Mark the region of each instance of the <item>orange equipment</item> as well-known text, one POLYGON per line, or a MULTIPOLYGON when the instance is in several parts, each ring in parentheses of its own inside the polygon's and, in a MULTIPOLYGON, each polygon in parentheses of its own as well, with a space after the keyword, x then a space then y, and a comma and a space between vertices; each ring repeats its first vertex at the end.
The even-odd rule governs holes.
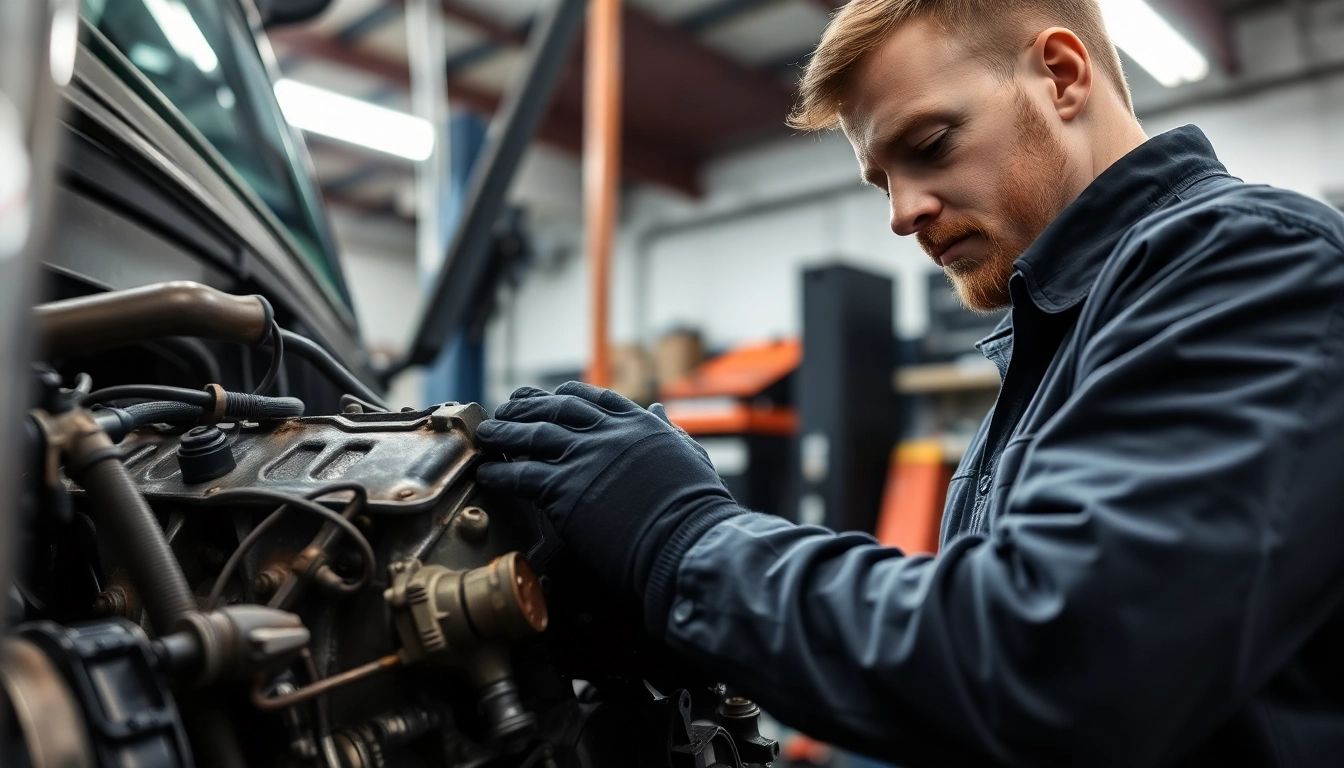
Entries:
POLYGON ((793 392, 796 373, 802 359, 801 342, 793 339, 744 345, 708 361, 663 387, 660 393, 670 419, 689 433, 705 448, 728 489, 741 504, 755 510, 783 515, 790 507, 794 474, 794 447, 798 424, 793 392))
POLYGON ((743 345, 712 359, 662 389, 661 396, 671 419, 692 435, 749 433, 791 437, 797 430, 797 418, 789 393, 772 393, 798 368, 802 358, 801 342, 795 339, 743 345))
POLYGON ((941 446, 936 440, 905 441, 894 449, 877 529, 877 538, 884 545, 900 548, 907 555, 937 552, 941 520, 950 473, 941 446))

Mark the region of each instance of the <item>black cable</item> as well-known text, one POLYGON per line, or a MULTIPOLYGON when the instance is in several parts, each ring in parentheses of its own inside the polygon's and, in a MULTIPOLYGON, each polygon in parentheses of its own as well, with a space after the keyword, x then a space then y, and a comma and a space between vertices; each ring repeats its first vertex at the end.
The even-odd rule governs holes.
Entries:
POLYGON ((247 553, 260 539, 263 534, 278 523, 287 509, 293 505, 318 515, 336 525, 355 540, 365 560, 365 566, 359 580, 354 583, 354 588, 362 587, 371 580, 376 563, 374 552, 368 540, 344 513, 337 513, 313 500, 329 493, 350 490, 355 491, 355 498, 346 505, 346 512, 353 516, 363 505, 364 489, 351 483, 316 490, 304 497, 256 488, 238 488, 221 491, 207 498, 211 504, 222 499, 239 499, 248 498, 279 502, 281 505, 260 523, 244 538, 224 565, 209 594, 206 610, 213 610, 217 607, 228 581, 247 553))
POLYGON ((272 348, 270 362, 267 371, 262 380, 253 391, 253 394, 261 395, 271 388, 275 382, 282 365, 284 349, 283 344, 283 336, 277 323, 272 319, 271 330, 268 340, 271 342, 272 348))
POLYGON ((307 338, 291 331, 281 329, 280 333, 289 350, 312 364, 325 376, 347 392, 384 409, 389 408, 382 398, 359 379, 321 346, 307 338))
POLYGON ((86 407, 100 403, 128 399, 135 399, 180 402, 198 406, 204 409, 211 409, 214 405, 214 396, 206 391, 158 385, 136 384, 109 387, 94 391, 83 398, 81 403, 86 407))
MULTIPOLYGON (((129 399, 137 399, 183 403, 199 407, 210 413, 215 407, 215 397, 211 392, 156 385, 123 385, 101 389, 84 397, 82 403, 85 407, 108 402, 129 399)), ((300 399, 289 397, 272 397, 240 392, 225 391, 223 416, 231 419, 268 420, 302 416, 305 405, 300 399)))

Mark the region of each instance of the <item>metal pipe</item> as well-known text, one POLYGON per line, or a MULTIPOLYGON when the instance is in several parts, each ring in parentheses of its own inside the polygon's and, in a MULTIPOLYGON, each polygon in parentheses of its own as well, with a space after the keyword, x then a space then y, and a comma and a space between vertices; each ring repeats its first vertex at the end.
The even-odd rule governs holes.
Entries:
POLYGON ((621 45, 621 0, 593 0, 589 10, 585 63, 585 104, 583 170, 586 239, 590 272, 591 330, 590 367, 586 378, 597 387, 610 386, 609 311, 611 256, 619 203, 622 64, 621 45))
POLYGON ((444 200, 447 183, 445 170, 448 160, 448 133, 449 107, 442 5, 440 0, 408 0, 405 7, 406 37, 413 113, 431 124, 434 134, 434 143, 429 157, 415 165, 416 188, 415 200, 416 266, 421 275, 433 276, 439 272, 444 256, 445 241, 444 200))
MULTIPOLYGON (((404 659, 398 654, 390 654, 376 660, 339 674, 325 678, 293 692, 273 697, 267 697, 264 692, 264 678, 259 678, 253 688, 251 697, 253 705, 258 709, 264 711, 272 711, 296 705, 348 684, 368 678, 401 665, 404 659)), ((306 648, 303 653, 308 654, 306 648)))
POLYGON ((272 314, 269 304, 257 296, 235 296, 194 282, 174 281, 64 300, 40 305, 33 310, 39 344, 47 356, 59 358, 79 353, 174 336, 189 336, 217 341, 254 345, 265 339, 270 330, 272 314))

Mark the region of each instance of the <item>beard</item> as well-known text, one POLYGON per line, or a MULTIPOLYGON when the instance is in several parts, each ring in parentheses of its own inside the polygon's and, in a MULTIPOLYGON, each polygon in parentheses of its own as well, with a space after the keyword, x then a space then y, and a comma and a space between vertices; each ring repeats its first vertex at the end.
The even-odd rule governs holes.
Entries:
POLYGON ((987 244, 986 253, 978 258, 965 258, 949 264, 943 269, 964 307, 985 314, 1010 306, 1009 280, 1014 272, 1014 262, 1067 205, 1063 183, 1067 162, 1066 150, 1024 92, 1018 90, 1016 96, 1016 140, 1009 156, 1008 169, 994 196, 995 208, 1005 225, 1001 232, 967 219, 936 221, 917 234, 918 243, 930 255, 936 253, 935 246, 969 235, 979 235, 987 244))

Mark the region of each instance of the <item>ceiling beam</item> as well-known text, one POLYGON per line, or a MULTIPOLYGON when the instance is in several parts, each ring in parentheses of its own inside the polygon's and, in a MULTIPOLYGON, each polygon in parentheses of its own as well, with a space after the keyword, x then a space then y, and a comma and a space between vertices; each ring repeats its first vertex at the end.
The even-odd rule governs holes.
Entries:
POLYGON ((783 0, 719 0, 719 2, 708 5, 678 19, 677 24, 685 30, 697 34, 734 20, 739 17, 778 3, 783 0))
POLYGON ((380 4, 343 28, 337 33, 336 37, 346 44, 353 44, 363 37, 377 30, 397 17, 401 11, 396 5, 389 4, 385 5, 380 4))
POLYGON ((446 17, 470 27, 494 42, 522 46, 525 42, 530 21, 520 29, 513 28, 454 0, 442 0, 443 13, 446 17))

